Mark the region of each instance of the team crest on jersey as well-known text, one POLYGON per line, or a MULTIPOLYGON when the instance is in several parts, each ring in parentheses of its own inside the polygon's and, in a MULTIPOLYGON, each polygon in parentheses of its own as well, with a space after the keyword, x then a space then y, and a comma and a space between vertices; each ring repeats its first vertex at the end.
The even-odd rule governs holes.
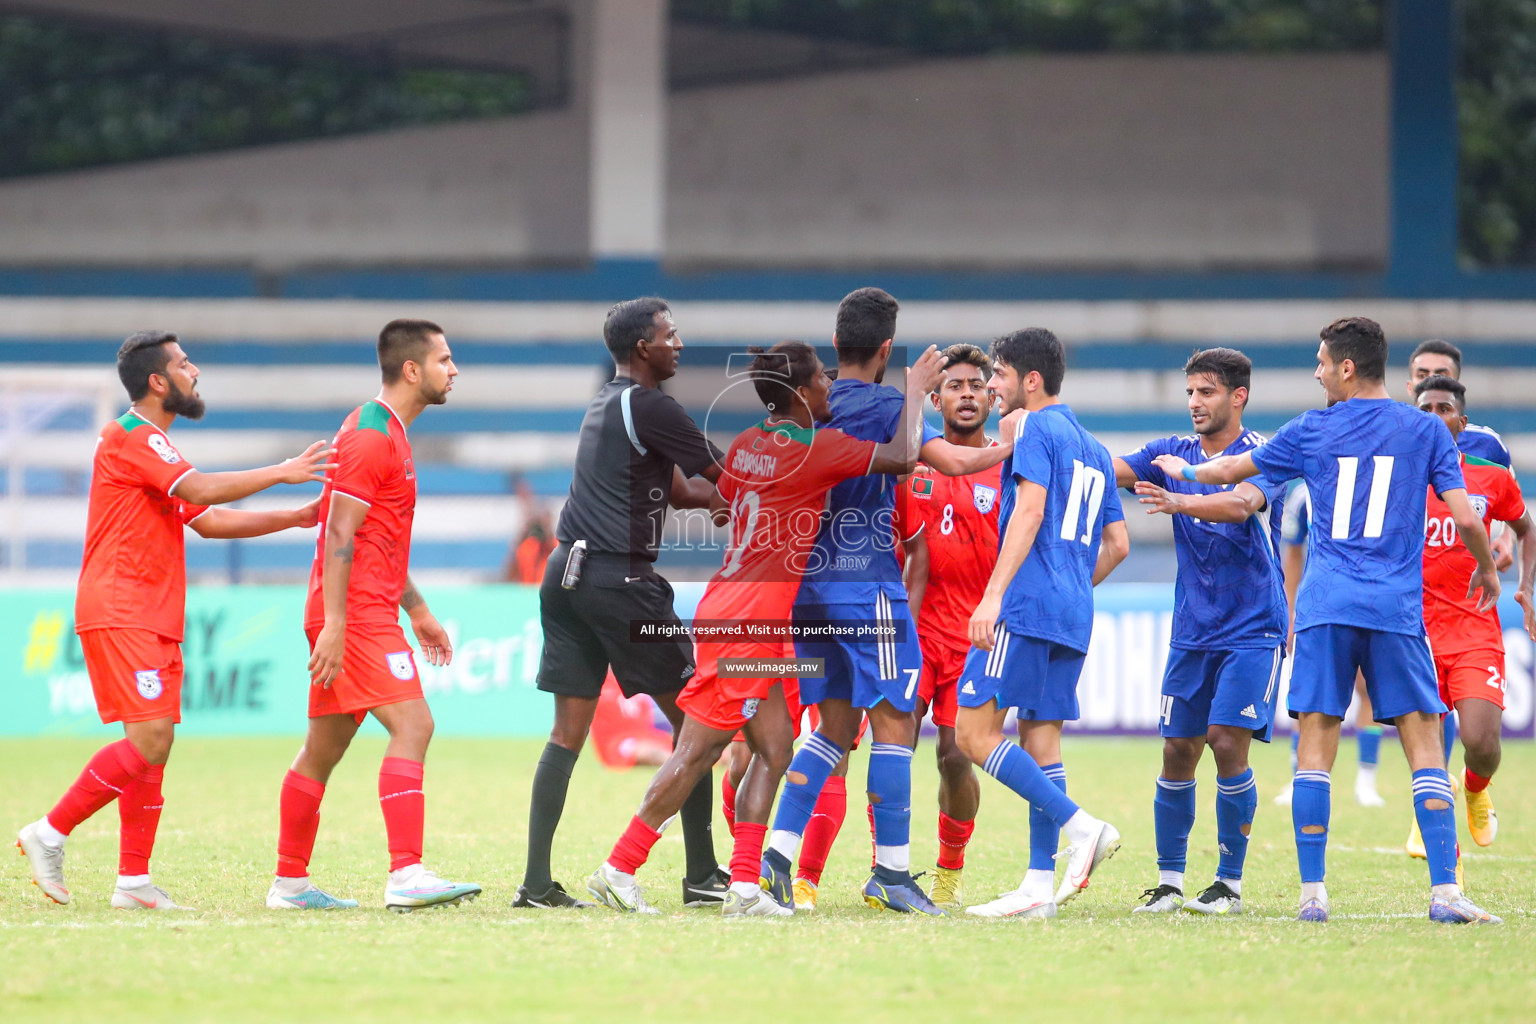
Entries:
POLYGON ((158 670, 141 670, 135 672, 136 686, 138 691, 142 697, 148 700, 153 700, 159 697, 163 691, 163 686, 158 670))
POLYGON ((152 450, 166 463, 173 464, 180 462, 182 458, 163 435, 153 432, 148 439, 148 443, 152 450))
POLYGON ((1487 515, 1488 501, 1487 496, 1477 494, 1467 496, 1471 505, 1478 519, 1482 519, 1487 515))
POLYGON ((391 673, 398 679, 403 681, 412 679, 416 674, 410 651, 391 653, 386 655, 386 660, 391 673))
POLYGON ((743 701, 742 710, 742 717, 748 719, 753 718, 757 712, 760 704, 760 699, 756 698, 748 698, 743 701))
POLYGON ((994 487, 978 484, 973 486, 973 496, 974 504, 978 512, 984 515, 989 514, 995 506, 998 494, 998 490, 994 487))
POLYGON ((415 476, 412 458, 407 457, 404 462, 405 479, 410 480, 415 479, 415 476))

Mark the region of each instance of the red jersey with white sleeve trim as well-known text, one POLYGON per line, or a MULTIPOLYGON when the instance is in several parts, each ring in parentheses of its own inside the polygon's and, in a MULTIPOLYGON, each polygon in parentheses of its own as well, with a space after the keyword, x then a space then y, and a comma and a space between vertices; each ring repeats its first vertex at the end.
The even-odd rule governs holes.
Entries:
POLYGON ((75 632, 104 628, 132 628, 152 631, 166 640, 182 641, 184 630, 186 582, 184 526, 207 510, 207 506, 191 505, 173 495, 177 484, 194 469, 173 446, 165 432, 131 410, 102 429, 96 446, 88 503, 88 521, 75 610, 75 632))
POLYGON ((347 597, 347 626, 399 624, 399 601, 407 582, 412 523, 416 496, 416 482, 411 447, 401 420, 388 405, 377 399, 366 403, 348 415, 333 443, 332 461, 337 464, 325 483, 320 506, 318 535, 306 606, 305 628, 323 627, 325 619, 323 580, 326 527, 334 494, 366 504, 369 510, 354 537, 354 553, 347 597))
MULTIPOLYGON (((1424 621, 1435 656, 1475 650, 1503 650, 1503 637, 1496 607, 1480 613, 1476 608, 1481 592, 1468 599, 1467 589, 1477 564, 1461 537, 1447 505, 1430 488, 1426 513, 1426 534, 1423 560, 1424 578, 1424 621)), ((1469 501, 1488 531, 1492 520, 1509 521, 1520 519, 1527 509, 1518 483, 1509 468, 1462 454, 1460 459, 1469 501)))
POLYGON ((968 624, 996 563, 999 541, 998 511, 1001 483, 1001 464, 971 475, 951 477, 936 473, 920 463, 907 484, 913 509, 923 522, 929 557, 928 578, 917 622, 918 636, 958 649, 969 648, 968 624))
POLYGON ((716 620, 761 619, 788 622, 818 534, 829 490, 843 480, 866 475, 874 459, 876 442, 857 440, 834 428, 808 429, 786 421, 769 425, 766 421, 742 432, 731 444, 718 485, 721 496, 731 503, 731 534, 723 566, 711 579, 695 614, 697 619, 716 620))

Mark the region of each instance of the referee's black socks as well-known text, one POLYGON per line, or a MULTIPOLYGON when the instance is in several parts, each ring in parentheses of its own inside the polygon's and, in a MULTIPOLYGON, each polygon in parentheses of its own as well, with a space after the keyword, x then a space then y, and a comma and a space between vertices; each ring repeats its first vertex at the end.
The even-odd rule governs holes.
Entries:
POLYGON ((579 755, 553 742, 548 742, 538 763, 534 778, 529 816, 528 852, 523 885, 532 893, 542 893, 548 890, 552 881, 550 864, 552 841, 562 815, 571 774, 579 755))
POLYGON ((708 771, 698 782, 680 809, 680 818, 685 846, 686 862, 686 882, 702 883, 710 878, 719 866, 713 845, 712 826, 715 794, 712 771, 708 771))

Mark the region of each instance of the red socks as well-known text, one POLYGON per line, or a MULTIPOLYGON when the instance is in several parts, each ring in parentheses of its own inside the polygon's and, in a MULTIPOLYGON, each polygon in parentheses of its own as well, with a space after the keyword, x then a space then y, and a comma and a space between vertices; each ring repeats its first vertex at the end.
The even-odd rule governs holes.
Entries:
POLYGON ((727 770, 722 776, 721 786, 722 802, 722 810, 730 833, 734 838, 735 832, 735 817, 736 789, 727 770))
POLYGON ((659 840, 661 833, 647 825, 639 817, 635 815, 613 848, 606 862, 616 870, 633 875, 645 863, 653 846, 659 840))
POLYGON ((740 822, 735 826, 733 851, 730 864, 732 883, 743 882, 758 885, 761 877, 761 863, 767 832, 767 824, 740 822))
POLYGON ((379 797, 385 822, 391 861, 390 870, 395 871, 422 861, 424 821, 423 763, 403 758, 384 757, 378 780, 379 797))
POLYGON ((959 821, 940 811, 938 834, 940 849, 937 866, 941 868, 956 870, 963 869, 965 848, 972 836, 975 825, 974 820, 959 821))
POLYGON ((1473 793, 1480 792, 1486 789, 1491 782, 1491 778, 1486 778, 1478 775, 1469 769, 1464 769, 1464 784, 1467 791, 1473 793))
POLYGON ((797 877, 818 884, 833 845, 844 822, 846 814, 846 778, 841 776, 829 776, 817 801, 803 835, 796 873, 797 877))
POLYGON ((126 738, 101 748, 90 760, 76 781, 47 815, 49 823, 62 834, 68 835, 81 823, 120 795, 134 779, 143 774, 149 765, 126 738))
POLYGON ((280 877, 302 878, 307 876, 319 823, 319 811, 325 788, 322 783, 289 770, 284 778, 280 798, 280 825, 276 874, 280 877))
POLYGON ((120 847, 119 874, 123 876, 147 875, 163 804, 162 788, 164 765, 152 765, 125 786, 118 799, 120 818, 120 847))

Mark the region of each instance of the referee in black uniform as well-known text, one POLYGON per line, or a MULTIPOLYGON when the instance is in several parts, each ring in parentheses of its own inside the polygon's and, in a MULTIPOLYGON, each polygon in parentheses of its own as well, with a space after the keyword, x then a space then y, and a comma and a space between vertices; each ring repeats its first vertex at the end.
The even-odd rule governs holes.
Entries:
MULTIPOLYGON (((593 906, 568 894, 550 875, 551 844, 565 803, 570 775, 590 729, 599 694, 610 666, 626 697, 644 693, 655 698, 676 732, 684 719, 673 698, 695 673, 691 642, 631 643, 632 621, 676 621, 672 587, 653 568, 669 503, 676 507, 707 508, 724 459, 680 405, 657 386, 675 374, 682 345, 668 303, 656 297, 621 302, 608 312, 603 333, 617 372, 589 404, 581 427, 573 481, 557 527, 558 547, 549 560, 540 591, 543 649, 537 685, 555 697, 555 722, 533 779, 526 872, 513 906, 535 908, 593 906)), ((711 773, 699 782, 680 811, 686 849, 685 906, 723 902, 729 879, 716 860, 712 841, 713 785, 711 773)))

